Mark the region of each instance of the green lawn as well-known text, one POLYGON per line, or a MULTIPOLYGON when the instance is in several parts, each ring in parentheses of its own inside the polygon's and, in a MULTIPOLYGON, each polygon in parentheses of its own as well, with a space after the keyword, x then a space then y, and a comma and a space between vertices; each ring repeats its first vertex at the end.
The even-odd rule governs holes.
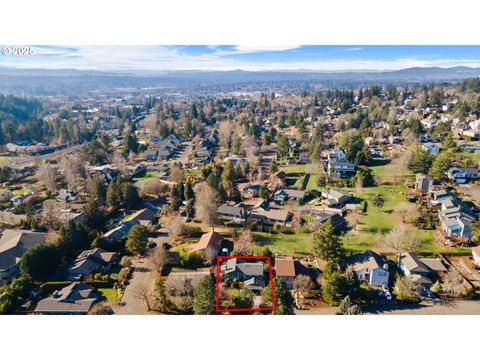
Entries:
MULTIPOLYGON (((354 193, 357 202, 367 201, 367 212, 360 216, 356 231, 351 231, 343 236, 344 245, 348 250, 359 251, 375 248, 376 243, 396 226, 400 225, 402 221, 399 214, 394 211, 408 202, 404 194, 407 189, 404 183, 404 179, 413 176, 410 172, 406 172, 404 178, 398 176, 398 169, 399 165, 391 164, 380 164, 371 166, 373 176, 376 176, 383 185, 359 189, 348 188, 344 190, 354 193), (372 204, 372 200, 377 193, 383 197, 384 201, 384 206, 379 209, 375 208, 372 204), (395 178, 393 174, 397 174, 395 178)), ((420 252, 431 253, 463 253, 467 250, 460 248, 439 248, 433 242, 435 230, 419 230, 410 225, 417 235, 422 241, 420 252)))
POLYGON ((32 192, 32 190, 28 188, 24 187, 20 188, 22 189, 13 190, 12 193, 13 195, 17 196, 32 192))
POLYGON ((254 232, 255 254, 260 254, 267 247, 275 254, 277 253, 281 255, 304 255, 311 254, 312 244, 312 234, 274 234, 262 232, 254 232))
POLYGON ((184 168, 183 171, 186 176, 191 176, 197 178, 202 176, 202 171, 198 169, 194 169, 184 168))
POLYGON ((97 288, 97 292, 100 294, 101 298, 105 299, 110 302, 115 302, 118 298, 118 293, 117 289, 111 288, 97 288))
POLYGON ((304 164, 292 164, 290 165, 280 166, 279 168, 280 170, 285 172, 287 175, 293 173, 304 173, 305 171, 306 165, 304 164))
POLYGON ((142 176, 137 178, 136 177, 137 181, 142 182, 151 179, 159 178, 164 174, 161 172, 147 172, 142 176))
POLYGON ((306 190, 313 190, 311 189, 319 190, 319 188, 317 184, 317 176, 314 174, 308 174, 309 178, 306 186, 306 190))
POLYGON ((287 187, 293 186, 297 188, 301 189, 303 182, 303 177, 305 174, 308 178, 305 189, 318 189, 317 182, 317 166, 310 164, 294 164, 281 166, 278 168, 283 171, 287 174, 287 179, 286 183, 287 187))
POLYGON ((2 164, 14 161, 18 159, 19 159, 19 157, 13 156, 0 156, 0 164, 2 164))

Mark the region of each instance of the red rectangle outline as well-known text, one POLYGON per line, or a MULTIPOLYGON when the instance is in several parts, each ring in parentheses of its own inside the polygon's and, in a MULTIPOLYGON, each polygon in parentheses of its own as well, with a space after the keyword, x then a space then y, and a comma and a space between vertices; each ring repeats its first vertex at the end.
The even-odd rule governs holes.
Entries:
POLYGON ((272 269, 271 260, 269 256, 217 256, 216 277, 216 312, 220 313, 231 312, 261 311, 276 311, 276 300, 274 287, 273 280, 273 274, 272 269), (267 260, 269 268, 270 287, 272 294, 272 307, 268 308, 243 308, 221 309, 219 307, 219 289, 220 267, 220 260, 225 259, 232 259, 230 258, 245 259, 257 259, 267 260))

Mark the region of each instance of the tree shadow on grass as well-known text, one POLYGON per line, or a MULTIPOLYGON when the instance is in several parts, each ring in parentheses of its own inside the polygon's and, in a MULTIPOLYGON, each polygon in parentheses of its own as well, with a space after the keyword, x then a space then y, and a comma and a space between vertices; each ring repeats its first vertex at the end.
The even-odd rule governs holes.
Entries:
POLYGON ((262 246, 266 246, 271 245, 275 243, 275 239, 273 237, 276 235, 271 235, 255 234, 254 241, 257 245, 262 246))

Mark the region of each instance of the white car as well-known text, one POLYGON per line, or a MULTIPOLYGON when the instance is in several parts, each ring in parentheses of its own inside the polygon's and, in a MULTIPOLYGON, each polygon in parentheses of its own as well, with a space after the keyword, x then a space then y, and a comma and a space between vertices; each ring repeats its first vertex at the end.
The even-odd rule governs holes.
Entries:
POLYGON ((390 292, 388 290, 387 292, 386 290, 385 295, 386 300, 390 300, 388 301, 392 300, 392 296, 390 292))

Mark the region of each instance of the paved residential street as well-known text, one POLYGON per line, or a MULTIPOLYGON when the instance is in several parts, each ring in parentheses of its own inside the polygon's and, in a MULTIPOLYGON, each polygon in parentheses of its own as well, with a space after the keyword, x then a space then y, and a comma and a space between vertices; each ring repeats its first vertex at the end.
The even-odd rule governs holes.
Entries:
MULTIPOLYGON (((417 304, 398 304, 392 303, 391 305, 387 304, 368 309, 364 309, 366 315, 480 315, 480 302, 476 301, 460 300, 457 301, 436 303, 424 302, 417 304)), ((296 315, 334 315, 337 308, 335 307, 327 307, 323 308, 317 308, 309 310, 296 310, 296 315)))
MULTIPOLYGON (((133 264, 134 271, 129 283, 125 289, 122 299, 122 306, 116 305, 114 308, 115 313, 121 315, 140 315, 148 313, 145 305, 137 295, 142 286, 150 287, 155 279, 156 274, 152 264, 148 256, 134 261, 133 264)), ((161 235, 154 239, 158 246, 162 246, 163 243, 169 242, 173 239, 173 235, 181 224, 182 220, 182 216, 176 216, 166 227, 161 229, 161 235)))

